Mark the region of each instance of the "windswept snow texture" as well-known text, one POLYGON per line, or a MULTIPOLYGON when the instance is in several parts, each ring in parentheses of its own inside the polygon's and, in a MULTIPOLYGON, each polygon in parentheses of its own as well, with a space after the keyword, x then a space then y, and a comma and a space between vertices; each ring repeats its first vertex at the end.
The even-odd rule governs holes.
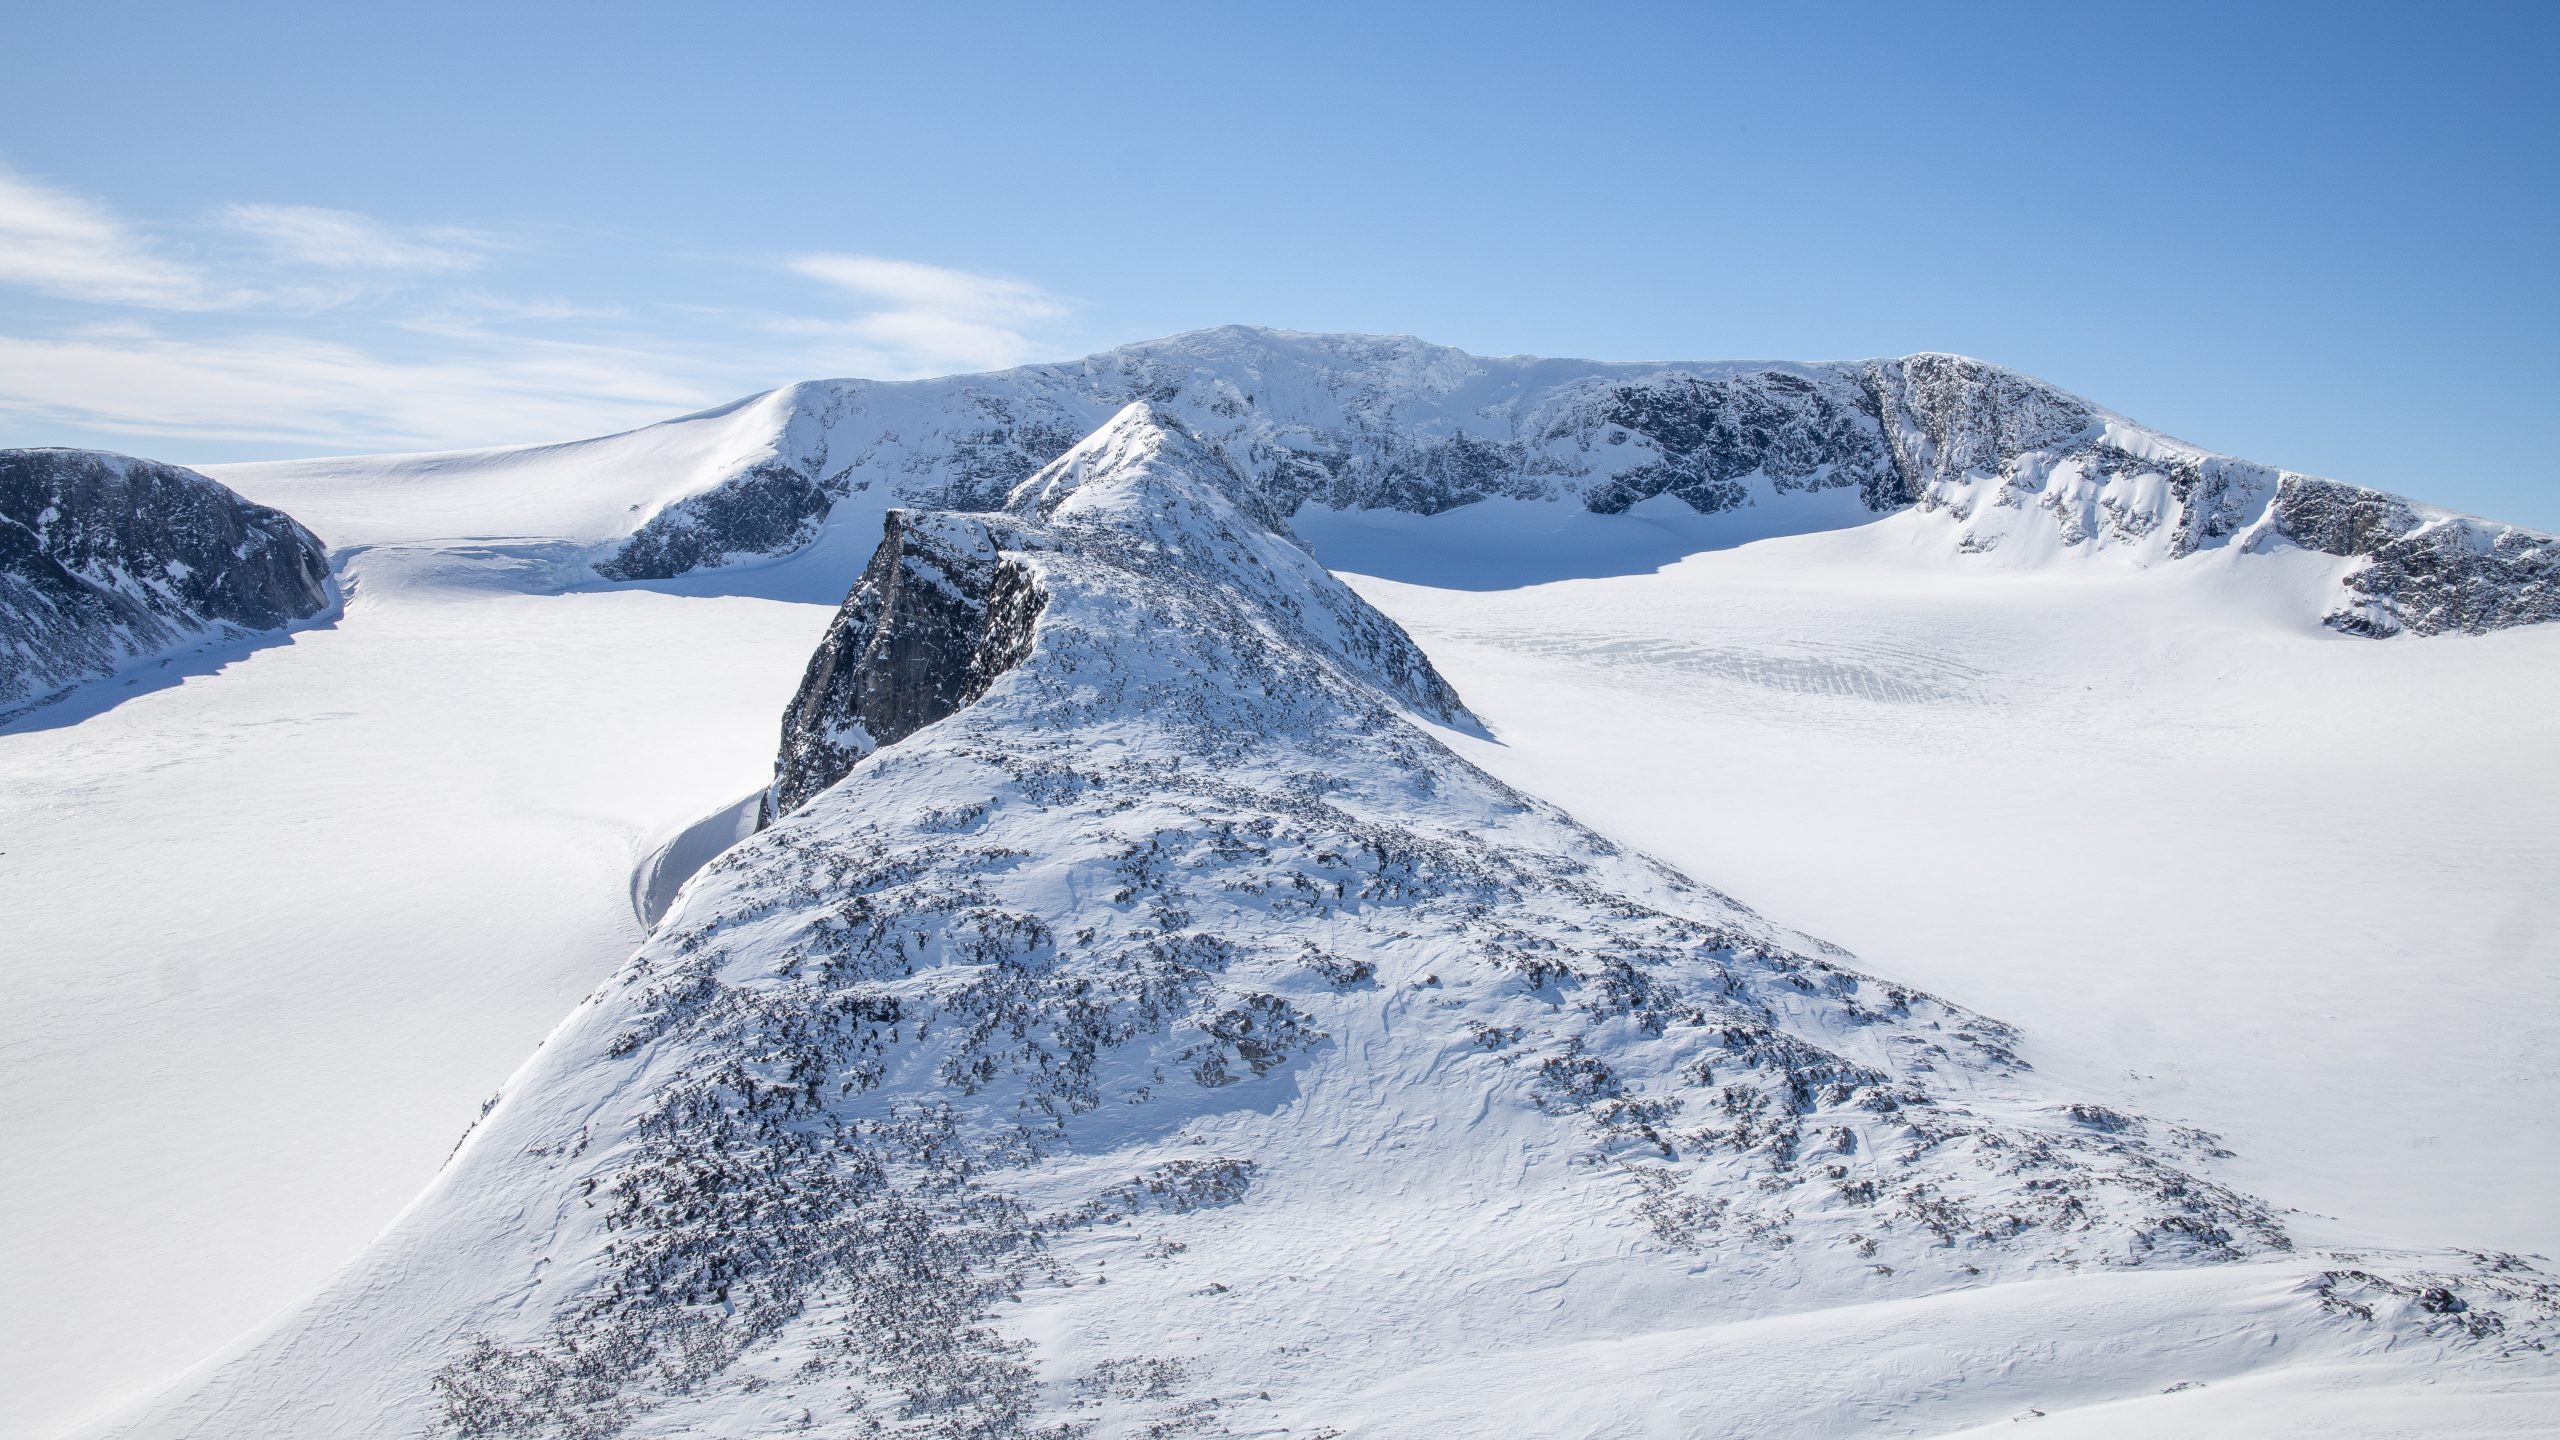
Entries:
POLYGON ((188 646, 283 628, 331 608, 336 598, 320 542, 288 515, 247 501, 211 479, 190 470, 103 452, 59 449, 0 450, 0 716, 73 685, 188 646))
POLYGON ((982 511, 1124 403, 1153 403, 1219 449, 1245 478, 1253 510, 1274 521, 1310 506, 1433 515, 1493 500, 1556 502, 1601 515, 1666 504, 1745 536, 1834 529, 1913 506, 1940 519, 1959 551, 2033 567, 2080 555, 2141 568, 2221 547, 2305 549, 2340 560, 2321 612, 2332 626, 2361 635, 2488 630, 2560 617, 2560 542, 2545 534, 2429 509, 2385 494, 2210 453, 2152 431, 2044 383, 1981 361, 1943 354, 1828 364, 1622 364, 1478 356, 1405 338, 1302 334, 1230 327, 1135 345, 1069 363, 927 382, 806 382, 661 431, 714 427, 729 439, 683 494, 601 549, 596 568, 611 579, 663 577, 793 552, 828 535, 865 549, 891 505, 982 511))
MULTIPOLYGON (((2368 1384, 2427 1377, 2454 1392, 2545 1385, 2560 1289, 2511 1256, 2301 1253, 2288 1220, 2213 1177, 2214 1138, 2066 1093, 2022 1062, 2007 1026, 1897 983, 1601 837, 1457 757, 1423 717, 1470 719, 1410 641, 1236 500, 1230 461, 1166 413, 1133 404, 986 514, 904 516, 881 548, 892 568, 920 563, 919 536, 989 572, 965 684, 947 685, 957 650, 845 644, 840 663, 954 707, 873 749, 694 879, 642 951, 585 1003, 508 1086, 429 1193, 312 1304, 185 1380, 117 1433, 161 1435, 1153 1435, 1554 1432, 1848 1435, 2002 1422, 2030 1398, 2090 1405, 2353 1362, 2368 1384)), ((848 629, 897 632, 894 604, 855 592, 848 629)), ((795 708, 862 707, 876 691, 827 681, 795 708)))

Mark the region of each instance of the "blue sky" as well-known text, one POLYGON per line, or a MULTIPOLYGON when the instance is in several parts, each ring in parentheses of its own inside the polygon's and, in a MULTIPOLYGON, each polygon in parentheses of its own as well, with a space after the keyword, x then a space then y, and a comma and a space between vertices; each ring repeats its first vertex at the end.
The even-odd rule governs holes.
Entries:
POLYGON ((1225 321, 1413 334, 1483 352, 1635 358, 1832 358, 1956 349, 2028 370, 2199 444, 2560 529, 2560 466, 2545 435, 2560 385, 2560 90, 2546 74, 2560 26, 2547 6, 1355 5, 136 6, 94 3, 13 7, 10 84, 0 88, 0 444, 89 443, 185 461, 531 441, 598 433, 817 374, 923 375, 1043 359, 1225 321))

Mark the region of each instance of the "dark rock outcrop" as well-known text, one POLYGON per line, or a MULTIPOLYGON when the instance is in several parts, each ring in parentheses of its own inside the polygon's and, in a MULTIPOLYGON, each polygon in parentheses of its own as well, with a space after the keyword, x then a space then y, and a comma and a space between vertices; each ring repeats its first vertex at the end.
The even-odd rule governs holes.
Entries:
POLYGON ((1004 566, 989 526, 1002 520, 894 510, 887 516, 882 542, 823 637, 785 716, 776 776, 759 823, 770 824, 838 780, 867 755, 959 710, 1021 656, 1041 604, 1037 589, 1016 565, 1004 566))
POLYGON ((1923 477, 1998 474, 2025 455, 2094 440, 2100 416, 2087 402, 2040 381, 1969 357, 1930 353, 1865 365, 1865 375, 1899 465, 1916 495, 1923 477))
POLYGON ((335 601, 323 546, 308 530, 280 511, 253 504, 219 483, 184 468, 100 452, 63 449, 0 450, 0 663, 0 706, 20 705, 83 680, 114 673, 127 664, 206 639, 277 630, 327 610, 335 601))
POLYGON ((1778 493, 1823 486, 1856 486, 1871 510, 1886 511, 1907 503, 1906 486, 1880 431, 1875 411, 1848 387, 1820 385, 1802 375, 1774 370, 1725 379, 1678 376, 1611 388, 1599 419, 1647 441, 1662 458, 1621 474, 1585 496, 1586 509, 1613 514, 1654 495, 1671 494, 1704 515, 1748 503, 1747 476, 1767 475, 1778 493))
POLYGON ((2426 513, 2399 496, 2331 481, 2291 475, 2284 478, 2271 511, 2274 530, 2301 548, 2369 562, 2344 577, 2348 600, 2323 618, 2335 629, 2362 635, 2477 633, 2560 619, 2560 538, 2466 516, 2426 513))
POLYGON ((741 557, 788 553, 812 540, 836 500, 804 468, 780 461, 770 461, 750 468, 684 506, 669 508, 652 517, 611 556, 594 566, 605 578, 623 581, 671 578, 694 570, 717 567, 741 557))

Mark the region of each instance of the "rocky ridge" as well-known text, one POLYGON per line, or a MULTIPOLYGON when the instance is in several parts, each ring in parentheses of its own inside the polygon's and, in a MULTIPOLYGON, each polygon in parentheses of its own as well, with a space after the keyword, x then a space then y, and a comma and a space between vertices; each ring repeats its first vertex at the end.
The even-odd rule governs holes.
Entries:
POLYGON ((1999 1022, 1858 971, 1850 958, 1604 839, 1458 759, 1429 730, 1468 717, 1411 643, 1242 502, 1252 477, 1174 415, 1134 404, 1026 480, 992 513, 899 515, 794 702, 770 827, 697 875, 653 937, 508 1086, 426 1199, 311 1307, 160 1404, 134 1434, 1177 1436, 1325 1429, 1362 1388, 1483 1344, 1548 1345, 1627 1325, 1703 1324, 2034 1277, 2161 1267, 2278 1267, 2292 1297, 2266 1320, 2296 1343, 2538 1356, 2550 1340, 2560 1291, 2510 1257, 2300 1255, 2285 1218, 2213 1177, 2213 1138, 2061 1094, 2021 1061, 1999 1022))
POLYGON ((0 711, 33 703, 81 681, 116 673, 134 662, 214 639, 278 630, 326 611, 337 602, 323 546, 283 512, 252 504, 222 485, 188 469, 101 452, 59 449, 0 450, 0 658, 0 711))
POLYGON ((2560 541, 2541 533, 2429 509, 2394 496, 2202 451, 2036 380, 1977 360, 1942 354, 1827 364, 1626 364, 1483 357, 1403 338, 1297 334, 1230 326, 1122 348, 1075 362, 923 382, 822 381, 792 387, 770 447, 654 514, 596 562, 608 579, 652 579, 794 551, 835 523, 868 532, 893 505, 981 512, 1127 402, 1153 404, 1219 450, 1246 482, 1251 507, 1275 520, 1312 505, 1433 515, 1488 499, 1551 501, 1608 515, 1671 502, 1705 516, 1754 512, 1785 528, 1827 528, 1913 508, 1943 520, 1957 552, 2035 564, 2072 553, 2154 565, 2237 544, 2247 554, 2286 546, 2346 560, 2326 623, 2362 635, 2484 630, 2560 617, 2560 541))
MULTIPOLYGON (((1255 514, 1252 484, 1224 458, 1150 410, 1159 428, 1107 427, 1108 445, 1083 445, 1013 496, 1006 512, 978 515, 891 510, 885 519, 883 540, 819 645, 785 718, 775 781, 763 808, 766 823, 794 810, 870 754, 975 701, 1026 653, 1045 598, 1022 557, 1050 548, 1038 526, 1072 495, 1087 466, 1133 469, 1142 463, 1129 447, 1179 432, 1195 475, 1215 480, 1218 495, 1253 522, 1217 528, 1218 541, 1238 567, 1250 566, 1271 598, 1262 624, 1285 627, 1292 642, 1355 666, 1414 713, 1443 724, 1474 724, 1456 696, 1402 630, 1335 584, 1274 516, 1255 514)), ((1165 555, 1184 554, 1181 537, 1161 534, 1162 514, 1142 505, 1123 518, 1165 555)), ((1114 530, 1087 537, 1087 545, 1131 543, 1114 530)))

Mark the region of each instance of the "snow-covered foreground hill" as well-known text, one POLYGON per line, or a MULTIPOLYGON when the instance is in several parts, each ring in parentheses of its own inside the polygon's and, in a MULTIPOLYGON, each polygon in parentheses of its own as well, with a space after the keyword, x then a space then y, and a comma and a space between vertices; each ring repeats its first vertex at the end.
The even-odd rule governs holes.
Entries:
POLYGON ((1573 823, 1448 751, 1476 726, 1402 638, 1241 506, 1250 482, 1181 428, 1137 405, 1019 490, 1006 514, 904 520, 829 647, 872 678, 848 691, 813 666, 798 710, 863 695, 829 744, 785 759, 852 769, 830 789, 783 786, 778 823, 698 874, 646 946, 550 1037, 415 1207, 321 1295, 114 1428, 121 1434, 927 1435, 1932 1433, 2064 1412, 2119 1434, 2176 1418, 2211 1433, 2267 1433, 2276 1416, 2346 1434, 2424 1385, 2435 1418, 2514 1433, 2550 1395, 2559 1288, 2525 1262, 2467 1251, 2380 1249, 2333 1221, 2275 1213, 2223 1181, 2212 1135, 2120 1109, 2029 1061, 2009 1027, 1853 962, 1573 823), (918 709, 896 694, 940 696, 957 711, 900 738, 855 722, 918 709))

